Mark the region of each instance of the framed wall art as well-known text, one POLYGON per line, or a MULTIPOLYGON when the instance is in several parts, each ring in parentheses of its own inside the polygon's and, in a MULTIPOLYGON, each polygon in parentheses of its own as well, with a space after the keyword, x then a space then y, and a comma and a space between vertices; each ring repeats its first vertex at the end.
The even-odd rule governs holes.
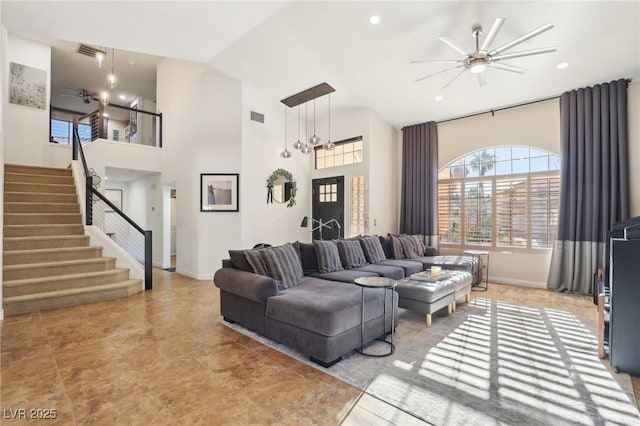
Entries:
POLYGON ((46 79, 47 75, 46 71, 21 64, 10 62, 9 97, 9 103, 40 109, 46 109, 46 79))
POLYGON ((201 175, 201 181, 200 212, 239 212, 239 174, 202 173, 201 175))

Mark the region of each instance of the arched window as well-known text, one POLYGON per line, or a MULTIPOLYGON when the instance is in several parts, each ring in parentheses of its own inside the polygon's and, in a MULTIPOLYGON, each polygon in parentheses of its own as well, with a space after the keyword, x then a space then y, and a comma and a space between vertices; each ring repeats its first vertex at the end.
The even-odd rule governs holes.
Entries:
POLYGON ((440 242, 443 246, 460 247, 480 247, 492 249, 511 248, 540 249, 551 248, 556 234, 560 181, 560 156, 536 148, 517 146, 497 146, 469 153, 451 162, 439 171, 439 232, 440 242))

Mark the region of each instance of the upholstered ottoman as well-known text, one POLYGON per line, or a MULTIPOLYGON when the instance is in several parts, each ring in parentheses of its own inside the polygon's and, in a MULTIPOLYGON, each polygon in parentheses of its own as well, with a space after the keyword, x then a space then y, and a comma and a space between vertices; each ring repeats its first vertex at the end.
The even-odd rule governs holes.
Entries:
POLYGON ((453 281, 448 279, 433 283, 406 278, 399 281, 396 287, 396 291, 399 295, 398 306, 409 310, 426 314, 426 323, 427 327, 431 326, 432 320, 431 315, 444 307, 448 307, 448 313, 452 313, 455 300, 456 287, 453 281))
POLYGON ((453 275, 447 279, 453 282, 455 287, 455 291, 453 307, 453 312, 457 311, 456 310, 456 302, 462 298, 464 298, 464 302, 467 303, 470 301, 470 296, 472 288, 472 284, 474 276, 470 273, 465 271, 459 271, 447 270, 442 272, 453 275))

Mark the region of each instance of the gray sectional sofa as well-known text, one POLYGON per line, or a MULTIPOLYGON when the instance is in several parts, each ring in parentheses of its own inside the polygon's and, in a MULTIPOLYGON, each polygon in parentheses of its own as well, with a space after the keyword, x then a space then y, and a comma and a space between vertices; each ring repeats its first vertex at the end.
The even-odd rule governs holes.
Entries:
MULTIPOLYGON (((353 283, 356 278, 367 276, 384 276, 398 280, 429 267, 436 256, 418 256, 412 259, 394 259, 398 253, 386 252, 385 245, 389 246, 391 237, 362 237, 357 239, 303 243, 289 243, 279 247, 245 250, 229 250, 230 258, 223 261, 223 267, 215 273, 214 283, 220 290, 220 307, 223 318, 229 322, 234 322, 303 353, 313 361, 326 367, 338 362, 343 355, 359 347, 361 342, 361 303, 364 290, 364 344, 391 332, 392 306, 397 325, 397 312, 398 296, 396 292, 379 289, 361 288, 353 283), (383 318, 385 302, 387 315, 383 318)), ((473 269, 473 264, 463 265, 472 258, 463 258, 463 264, 455 266, 473 269)))

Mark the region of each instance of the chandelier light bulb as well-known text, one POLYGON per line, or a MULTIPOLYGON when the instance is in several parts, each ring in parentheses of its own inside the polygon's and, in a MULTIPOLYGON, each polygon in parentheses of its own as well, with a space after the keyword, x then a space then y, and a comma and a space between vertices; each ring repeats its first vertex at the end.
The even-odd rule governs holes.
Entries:
POLYGON ((311 153, 313 149, 307 144, 306 144, 301 148, 301 152, 304 154, 309 154, 311 153))
POLYGON ((289 150, 285 148, 285 150, 280 153, 281 157, 285 158, 289 158, 293 155, 292 154, 289 150))
POLYGON ((110 89, 114 89, 116 87, 117 83, 117 79, 116 75, 112 72, 113 73, 108 74, 107 79, 107 84, 110 89))
POLYGON ((106 106, 109 104, 109 100, 110 96, 109 97, 109 92, 105 90, 103 90, 100 94, 100 101, 102 104, 102 105, 106 106))
POLYGON ((331 151, 335 149, 335 144, 333 142, 329 141, 323 145, 323 148, 328 151, 331 151))
POLYGON ((97 64, 99 68, 103 68, 103 67, 105 63, 105 57, 104 53, 100 52, 96 52, 95 56, 97 64))
POLYGON ((314 134, 309 140, 309 144, 310 143, 313 145, 317 145, 321 140, 321 138, 320 138, 314 134))
POLYGON ((298 150, 300 150, 305 145, 299 140, 298 140, 294 143, 293 147, 298 150))

